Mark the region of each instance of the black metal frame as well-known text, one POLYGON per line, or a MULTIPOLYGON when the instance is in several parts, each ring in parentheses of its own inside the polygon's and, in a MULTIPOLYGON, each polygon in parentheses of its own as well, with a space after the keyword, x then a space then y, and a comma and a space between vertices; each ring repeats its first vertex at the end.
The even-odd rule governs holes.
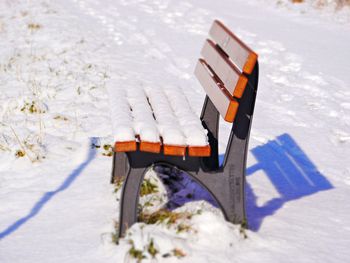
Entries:
POLYGON ((209 191, 217 202, 227 220, 237 224, 246 222, 245 201, 245 174, 249 137, 254 109, 257 89, 258 85, 258 62, 257 62, 252 73, 247 76, 248 80, 247 86, 242 97, 239 101, 239 108, 234 122, 231 131, 224 158, 223 164, 219 167, 218 152, 219 113, 210 99, 206 96, 201 116, 201 120, 204 126, 208 131, 208 136, 211 149, 211 153, 210 157, 170 156, 159 153, 158 154, 139 151, 129 152, 115 152, 113 159, 113 168, 111 182, 115 182, 119 178, 125 178, 122 191, 120 206, 119 237, 123 237, 127 229, 137 222, 139 194, 141 185, 146 171, 149 167, 156 165, 164 165, 176 167, 181 170, 186 172, 194 179, 209 191))

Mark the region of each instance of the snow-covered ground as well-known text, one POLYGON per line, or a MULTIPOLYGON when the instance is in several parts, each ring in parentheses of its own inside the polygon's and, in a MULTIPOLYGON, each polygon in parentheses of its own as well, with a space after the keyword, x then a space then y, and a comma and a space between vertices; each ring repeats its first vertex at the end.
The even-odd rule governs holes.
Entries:
MULTIPOLYGON (((329 9, 318 10, 307 2, 299 6, 258 0, 210 1, 75 0, 45 1, 0 1, 0 262, 131 262, 139 250, 146 262, 347 262, 350 255, 350 205, 347 199, 350 195, 350 53, 349 49, 350 33, 347 7, 337 13, 329 9), (111 110, 109 99, 113 86, 127 90, 138 87, 167 86, 183 91, 198 115, 205 95, 193 75, 194 66, 211 23, 216 18, 222 20, 259 54, 260 82, 251 138, 247 169, 247 205, 249 230, 245 231, 247 239, 238 227, 224 221, 217 209, 204 202, 188 203, 174 211, 191 213, 173 225, 161 224, 151 225, 137 224, 130 229, 128 237, 115 245, 112 240, 118 215, 118 196, 109 182, 111 163, 109 144, 113 142, 111 110)), ((175 194, 179 200, 191 193, 198 199, 206 196, 188 181, 186 190, 175 194)), ((229 126, 221 122, 220 153, 224 152, 229 126)))

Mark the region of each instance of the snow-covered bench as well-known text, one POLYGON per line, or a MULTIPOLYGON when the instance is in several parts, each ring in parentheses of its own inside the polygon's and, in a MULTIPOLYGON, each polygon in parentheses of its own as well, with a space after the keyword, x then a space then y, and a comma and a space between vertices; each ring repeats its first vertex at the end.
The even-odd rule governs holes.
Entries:
POLYGON ((194 114, 185 96, 178 90, 169 90, 156 87, 128 91, 115 102, 118 120, 118 124, 115 128, 116 140, 114 150, 112 183, 121 178, 125 178, 122 191, 120 212, 119 233, 120 238, 124 235, 127 228, 137 221, 139 191, 146 169, 153 165, 162 165, 174 167, 186 172, 206 188, 213 195, 228 221, 235 223, 243 223, 246 218, 245 214, 244 191, 246 160, 249 136, 258 82, 258 66, 257 55, 219 21, 214 21, 209 33, 213 40, 206 40, 195 70, 195 74, 207 94, 200 119, 194 114), (224 158, 223 164, 219 166, 218 149, 218 132, 220 115, 225 121, 233 123, 224 158))

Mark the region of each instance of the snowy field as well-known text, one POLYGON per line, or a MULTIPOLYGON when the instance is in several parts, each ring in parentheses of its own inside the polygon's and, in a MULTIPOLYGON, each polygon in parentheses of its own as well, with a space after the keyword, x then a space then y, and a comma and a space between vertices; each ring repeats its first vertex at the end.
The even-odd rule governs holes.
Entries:
MULTIPOLYGON (((347 200, 350 196, 350 8, 337 8, 331 0, 322 8, 313 1, 295 5, 286 0, 276 1, 258 0, 186 1, 164 0, 105 0, 19 1, 2 0, 0 4, 0 263, 55 262, 136 262, 135 257, 145 262, 347 262, 350 257, 350 204, 347 200), (247 207, 249 231, 225 222, 217 209, 209 204, 210 198, 185 179, 186 191, 175 193, 176 207, 191 193, 196 201, 174 210, 174 223, 136 224, 130 229, 126 238, 117 245, 113 242, 118 216, 120 191, 109 183, 112 162, 110 147, 113 141, 112 127, 118 124, 114 114, 114 89, 127 90, 143 87, 166 86, 183 92, 196 114, 200 113, 205 94, 193 74, 195 64, 213 19, 220 19, 259 54, 260 78, 247 164, 247 207), (209 202, 198 201, 202 197, 209 202)), ((149 171, 150 180, 158 184, 158 193, 143 196, 142 203, 146 210, 155 210, 165 202, 164 187, 158 180, 154 171, 149 171), (154 206, 146 208, 152 200, 154 206)), ((220 122, 220 154, 224 152, 230 126, 220 122)), ((158 170, 160 178, 171 178, 175 172, 158 170)))

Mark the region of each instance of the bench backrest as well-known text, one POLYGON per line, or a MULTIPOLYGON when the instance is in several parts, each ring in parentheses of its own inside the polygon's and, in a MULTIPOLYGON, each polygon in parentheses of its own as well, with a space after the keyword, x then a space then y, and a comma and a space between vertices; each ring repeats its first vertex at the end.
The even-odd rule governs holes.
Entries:
POLYGON ((252 73, 257 61, 257 54, 253 51, 219 21, 215 19, 209 33, 213 40, 207 39, 202 49, 201 54, 203 58, 199 59, 195 70, 195 74, 210 99, 215 106, 222 117, 229 122, 234 122, 239 105, 239 100, 242 97, 248 82, 248 75, 252 73))

